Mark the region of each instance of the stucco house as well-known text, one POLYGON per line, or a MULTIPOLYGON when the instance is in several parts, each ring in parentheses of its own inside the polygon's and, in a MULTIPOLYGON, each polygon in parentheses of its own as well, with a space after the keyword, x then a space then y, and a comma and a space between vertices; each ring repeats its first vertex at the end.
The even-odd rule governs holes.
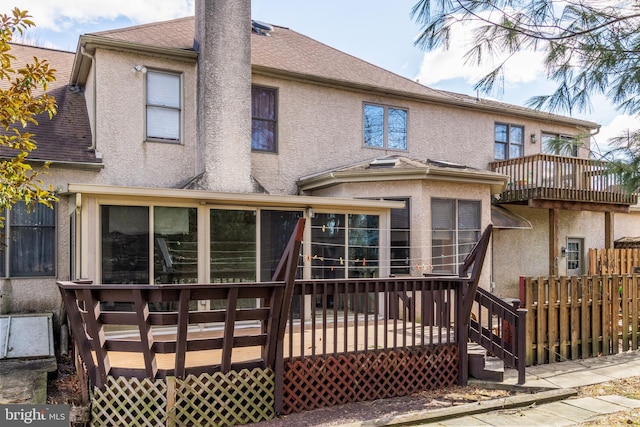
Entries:
POLYGON ((429 88, 337 50, 287 28, 251 22, 250 2, 196 2, 196 16, 83 35, 75 52, 64 52, 15 44, 12 50, 20 62, 34 56, 51 60, 59 78, 51 90, 58 100, 59 115, 33 130, 40 147, 29 158, 51 162, 50 174, 43 178, 59 190, 60 202, 53 213, 39 207, 30 217, 18 208, 9 214, 0 291, 2 312, 61 311, 56 280, 87 278, 98 283, 179 283, 268 280, 297 217, 308 217, 302 254, 303 274, 306 278, 365 277, 454 272, 487 223, 496 227, 480 285, 502 296, 517 297, 518 276, 560 274, 580 268, 566 259, 583 261, 587 247, 604 246, 638 222, 629 207, 636 202, 612 185, 605 188, 597 178, 598 170, 581 150, 571 159, 545 152, 545 140, 557 137, 579 138, 598 129, 596 123, 429 88), (580 182, 582 192, 530 193, 536 187, 573 189, 580 182))

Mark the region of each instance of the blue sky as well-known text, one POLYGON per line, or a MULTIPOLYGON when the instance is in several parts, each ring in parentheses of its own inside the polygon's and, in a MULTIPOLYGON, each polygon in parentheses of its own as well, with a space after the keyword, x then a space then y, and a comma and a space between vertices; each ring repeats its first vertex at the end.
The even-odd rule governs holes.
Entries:
MULTIPOLYGON (((376 65, 434 88, 475 95, 473 86, 485 70, 465 65, 462 58, 464 52, 462 36, 456 36, 453 46, 449 51, 425 52, 414 46, 413 42, 419 32, 419 26, 411 19, 410 10, 418 0, 325 0, 321 1, 295 0, 252 0, 252 19, 287 27, 376 65)), ((38 44, 59 49, 75 51, 80 34, 193 15, 194 0, 67 0, 55 2, 48 0, 16 0, 15 6, 30 11, 38 28, 28 36, 38 44)), ((511 65, 506 77, 504 92, 491 94, 491 98, 522 106, 530 96, 550 93, 554 86, 544 79, 539 58, 533 53, 523 53, 511 65)), ((599 144, 627 129, 640 127, 638 119, 617 114, 604 99, 594 99, 594 111, 577 114, 573 116, 601 123, 603 129, 596 139, 599 144)), ((6 5, 0 12, 9 13, 6 5)))

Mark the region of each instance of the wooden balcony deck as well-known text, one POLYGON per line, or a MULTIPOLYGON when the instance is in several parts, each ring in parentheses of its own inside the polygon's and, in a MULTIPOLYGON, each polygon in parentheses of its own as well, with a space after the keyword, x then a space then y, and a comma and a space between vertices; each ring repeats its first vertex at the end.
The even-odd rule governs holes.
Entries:
POLYGON ((637 195, 628 193, 623 190, 620 176, 611 173, 602 162, 586 159, 545 154, 538 154, 509 160, 493 162, 489 165, 492 171, 506 175, 511 178, 506 189, 497 199, 495 203, 527 203, 532 207, 590 210, 595 211, 629 212, 629 206, 637 203, 637 195))

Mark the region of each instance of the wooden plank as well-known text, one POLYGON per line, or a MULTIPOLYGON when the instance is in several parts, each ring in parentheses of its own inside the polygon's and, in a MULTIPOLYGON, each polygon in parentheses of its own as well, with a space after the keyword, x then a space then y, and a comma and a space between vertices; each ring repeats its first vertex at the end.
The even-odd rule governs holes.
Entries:
POLYGON ((639 275, 633 274, 631 281, 631 322, 632 346, 632 350, 638 350, 638 322, 640 321, 639 314, 639 294, 638 296, 639 275))
POLYGON ((142 290, 138 289, 133 289, 132 292, 133 300, 136 312, 138 328, 140 337, 140 343, 144 361, 146 374, 148 378, 155 378, 157 371, 157 363, 155 353, 153 348, 154 344, 154 340, 151 326, 149 318, 149 309, 147 301, 143 297, 142 290))
POLYGON ((611 330, 611 350, 613 354, 618 354, 619 350, 620 326, 619 328, 620 298, 620 276, 616 274, 611 278, 610 297, 610 302, 606 307, 610 317, 610 321, 609 322, 611 330))
POLYGON ((579 293, 579 283, 577 275, 571 278, 570 315, 571 329, 570 337, 571 341, 571 359, 575 360, 580 358, 579 346, 580 336, 580 323, 581 315, 579 293))
POLYGON ((632 321, 629 316, 630 301, 631 279, 631 275, 625 275, 620 277, 622 290, 621 301, 621 323, 622 345, 622 351, 627 352, 630 348, 630 324, 632 321))
POLYGON ((100 301, 95 299, 91 289, 85 289, 82 293, 86 310, 83 314, 84 322, 86 326, 87 332, 91 338, 90 343, 96 359, 97 375, 96 379, 98 387, 102 387, 99 384, 105 385, 111 369, 108 353, 105 346, 106 339, 103 327, 99 319, 100 313, 100 301))
POLYGON ((536 341, 536 330, 537 302, 534 302, 534 286, 535 284, 532 277, 525 277, 525 308, 527 309, 526 322, 526 345, 525 349, 526 359, 526 365, 531 367, 534 363, 534 354, 533 347, 536 341))
POLYGON ((538 296, 537 294, 538 306, 537 329, 537 345, 536 350, 537 364, 542 364, 546 363, 545 350, 547 338, 547 319, 546 310, 547 304, 545 288, 546 282, 544 278, 540 277, 537 282, 538 296))
POLYGON ((559 281, 559 351, 561 362, 569 359, 569 334, 571 330, 569 311, 568 292, 569 294, 569 282, 566 276, 562 276, 559 281))
POLYGON ((190 288, 185 288, 180 291, 178 303, 178 321, 176 327, 176 349, 174 374, 176 377, 183 378, 185 377, 185 372, 186 352, 188 336, 189 312, 190 292, 191 292, 190 288))
POLYGON ((590 353, 589 348, 589 335, 591 327, 590 323, 591 293, 590 295, 591 284, 587 277, 583 276, 582 279, 581 314, 581 330, 580 337, 582 358, 584 359, 589 357, 590 353))
POLYGON ((599 305, 601 312, 601 319, 602 347, 601 351, 602 355, 606 355, 610 354, 611 342, 611 336, 610 332, 611 322, 610 308, 611 296, 611 276, 603 276, 601 287, 601 300, 599 305))
POLYGON ((590 282, 590 298, 591 300, 589 313, 591 317, 591 343, 592 345, 591 356, 596 357, 602 353, 603 341, 602 332, 601 315, 602 311, 601 306, 601 289, 606 276, 594 276, 590 282))
POLYGON ((77 302, 75 291, 67 289, 59 288, 64 302, 71 329, 72 337, 76 344, 80 356, 84 362, 91 381, 96 387, 103 387, 105 383, 101 381, 100 377, 97 373, 97 367, 91 353, 91 345, 84 328, 84 324, 77 302))
POLYGON ((558 327, 558 314, 559 310, 558 297, 558 277, 553 276, 548 279, 548 335, 548 348, 549 354, 548 359, 549 363, 556 362, 557 358, 558 350, 557 342, 559 334, 558 327))
POLYGON ((238 308, 237 306, 238 302, 238 293, 237 288, 231 288, 227 298, 227 306, 225 323, 224 328, 223 344, 221 366, 221 371, 224 373, 228 372, 231 368, 231 362, 235 329, 236 315, 238 308))

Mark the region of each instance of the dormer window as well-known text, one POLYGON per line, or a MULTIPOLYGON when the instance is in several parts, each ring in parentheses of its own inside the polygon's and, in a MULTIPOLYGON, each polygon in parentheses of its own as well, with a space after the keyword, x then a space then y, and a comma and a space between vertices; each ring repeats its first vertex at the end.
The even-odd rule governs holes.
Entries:
POLYGON ((146 75, 146 141, 153 141, 180 143, 181 125, 181 74, 147 70, 146 75))
POLYGON ((370 148, 377 148, 393 150, 407 150, 407 126, 408 110, 404 109, 380 105, 368 104, 364 104, 364 146, 370 148))

